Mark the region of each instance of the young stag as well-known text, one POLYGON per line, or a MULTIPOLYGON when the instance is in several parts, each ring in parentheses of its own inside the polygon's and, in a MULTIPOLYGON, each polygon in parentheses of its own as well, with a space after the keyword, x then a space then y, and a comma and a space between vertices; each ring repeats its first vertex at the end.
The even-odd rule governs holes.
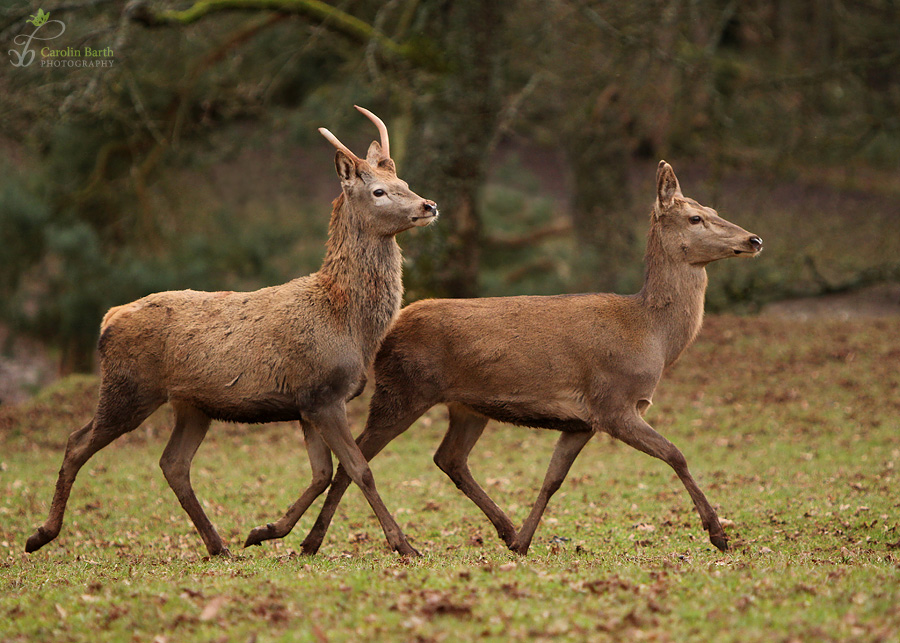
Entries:
MULTIPOLYGON (((661 161, 657 174, 657 199, 652 212, 646 256, 646 279, 640 292, 629 297, 611 294, 420 301, 404 309, 377 354, 375 365, 376 384, 366 428, 356 442, 369 460, 434 404, 446 403, 451 424, 433 460, 487 516, 510 549, 525 555, 549 498, 559 488, 576 456, 595 433, 603 431, 672 466, 689 493, 712 543, 723 551, 728 542, 714 509, 696 484, 680 451, 642 419, 664 369, 674 363, 696 336, 702 323, 707 263, 734 256, 756 256, 762 249, 762 239, 719 217, 715 211, 683 196, 672 167, 661 161), (535 504, 519 531, 471 476, 466 459, 489 419, 562 432, 535 504)), ((302 546, 305 553, 316 553, 349 479, 339 467, 319 518, 302 546)))
POLYGON ((377 349, 397 314, 402 296, 401 253, 393 235, 415 226, 427 225, 438 216, 435 204, 414 194, 397 175, 390 156, 387 130, 383 122, 367 110, 356 107, 378 127, 382 143, 372 142, 365 160, 358 158, 325 128, 318 130, 337 148, 335 163, 343 193, 334 201, 324 262, 318 273, 254 292, 200 292, 189 290, 158 293, 110 310, 102 321, 99 343, 101 379, 97 412, 86 425, 70 434, 47 521, 27 541, 26 552, 35 551, 59 535, 67 500, 78 471, 98 450, 135 428, 165 401, 172 402, 176 425, 159 463, 167 480, 213 556, 229 552, 195 496, 190 479, 191 462, 213 419, 252 423, 299 420, 305 435, 314 481, 295 507, 301 511, 330 484, 332 450, 361 489, 380 521, 391 547, 401 554, 416 554, 379 497, 366 461, 352 439, 345 412, 345 401, 360 391, 377 349))

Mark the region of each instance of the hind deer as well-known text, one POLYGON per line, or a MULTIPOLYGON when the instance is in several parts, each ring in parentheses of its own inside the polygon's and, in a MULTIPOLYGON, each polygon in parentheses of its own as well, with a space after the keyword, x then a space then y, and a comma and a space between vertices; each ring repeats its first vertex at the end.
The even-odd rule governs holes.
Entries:
MULTIPOLYGON (((728 541, 716 513, 692 477, 681 451, 642 419, 662 374, 693 341, 702 324, 707 264, 730 257, 754 257, 762 251, 762 240, 692 199, 684 197, 672 167, 661 161, 657 172, 657 197, 652 212, 645 259, 645 279, 642 289, 635 295, 595 294, 421 301, 404 308, 381 347, 374 365, 376 383, 365 431, 356 439, 363 454, 369 460, 431 407, 442 402, 449 407, 449 428, 433 460, 486 515, 510 550, 526 555, 548 501, 562 483, 577 455, 596 432, 604 432, 670 465, 688 491, 712 544, 724 552, 728 541), (561 432, 538 496, 520 531, 474 479, 467 464, 468 455, 490 419, 522 426, 552 429, 561 432)), ((306 554, 317 552, 349 479, 339 467, 317 521, 301 547, 306 554)))
POLYGON ((117 438, 139 426, 156 409, 168 400, 175 411, 175 428, 159 462, 166 479, 201 536, 210 555, 228 555, 227 548, 198 501, 190 481, 191 462, 213 419, 251 423, 300 420, 307 447, 314 480, 293 508, 301 513, 330 483, 332 471, 331 451, 361 488, 379 520, 391 547, 400 554, 417 555, 378 495, 368 464, 353 440, 345 412, 345 402, 360 392, 378 347, 398 313, 402 296, 401 253, 394 236, 402 231, 430 223, 439 215, 435 203, 415 195, 395 173, 386 125, 370 111, 357 107, 379 130, 381 142, 372 142, 365 159, 360 159, 325 128, 318 130, 336 147, 335 164, 343 191, 333 203, 325 258, 319 272, 255 292, 199 292, 190 290, 156 293, 109 311, 102 321, 99 343, 101 381, 96 414, 86 425, 69 436, 48 518, 26 542, 26 552, 33 552, 57 537, 75 476, 90 457, 117 438))

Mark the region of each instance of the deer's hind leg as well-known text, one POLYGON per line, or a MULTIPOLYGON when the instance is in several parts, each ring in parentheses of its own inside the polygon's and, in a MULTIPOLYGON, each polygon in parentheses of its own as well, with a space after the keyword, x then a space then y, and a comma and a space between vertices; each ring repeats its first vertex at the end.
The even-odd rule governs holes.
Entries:
POLYGON ((277 538, 283 538, 290 532, 314 500, 325 491, 331 482, 333 467, 331 452, 318 432, 307 423, 303 423, 303 428, 312 474, 312 480, 310 484, 297 501, 290 507, 285 515, 275 523, 269 523, 264 526, 254 528, 247 537, 244 547, 261 544, 262 541, 277 538))
POLYGON ((101 382, 98 406, 95 415, 86 425, 70 434, 47 520, 27 540, 25 549, 30 554, 56 538, 60 532, 70 492, 79 471, 93 455, 119 437, 137 428, 165 400, 160 393, 144 390, 130 380, 109 378, 101 382))
POLYGON ((160 466, 167 481, 184 509, 188 514, 202 538, 211 556, 220 555, 228 556, 229 552, 215 528, 203 510, 193 490, 190 477, 190 470, 193 457, 206 435, 211 421, 208 415, 188 404, 175 402, 173 406, 175 411, 175 426, 173 432, 160 460, 160 466))

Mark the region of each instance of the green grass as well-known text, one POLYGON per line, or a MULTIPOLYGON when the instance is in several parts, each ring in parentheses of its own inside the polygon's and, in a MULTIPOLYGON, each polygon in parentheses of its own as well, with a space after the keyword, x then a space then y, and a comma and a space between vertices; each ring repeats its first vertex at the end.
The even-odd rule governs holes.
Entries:
MULTIPOLYGON (((318 557, 297 554, 319 502, 286 539, 243 551, 239 548, 250 528, 277 518, 310 479, 299 429, 292 425, 249 426, 216 424, 194 461, 194 486, 235 557, 212 561, 156 466, 172 416, 165 408, 132 434, 100 452, 80 473, 60 538, 33 555, 23 554, 24 540, 45 518, 66 436, 90 417, 97 383, 93 378, 71 378, 20 407, 0 409, 0 641, 456 641, 461 640, 900 641, 900 371, 900 321, 808 322, 718 317, 709 319, 700 339, 662 382, 646 418, 683 450, 699 483, 727 523, 733 550, 724 554, 712 549, 684 490, 667 466, 601 435, 588 445, 549 507, 526 559, 507 552, 483 516, 430 461, 446 423, 444 410, 436 408, 372 463, 381 495, 424 558, 406 561, 387 551, 381 531, 357 489, 350 489, 318 557)), ((524 519, 542 478, 555 438, 552 433, 491 424, 471 457, 472 470, 517 524, 524 519)), ((365 404, 355 401, 352 411, 356 430, 363 425, 365 404)))

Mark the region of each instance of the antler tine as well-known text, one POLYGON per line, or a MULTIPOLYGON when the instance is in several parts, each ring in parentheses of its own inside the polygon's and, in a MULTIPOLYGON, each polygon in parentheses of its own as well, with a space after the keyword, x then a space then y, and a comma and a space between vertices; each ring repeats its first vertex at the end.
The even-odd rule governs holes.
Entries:
POLYGON ((372 112, 365 108, 355 105, 355 108, 372 121, 376 126, 380 134, 382 151, 385 158, 390 158, 389 139, 387 128, 384 122, 372 112))
POLYGON ((321 127, 317 130, 338 149, 342 151, 353 159, 359 160, 359 158, 345 145, 339 141, 335 135, 331 133, 328 129, 321 127))

